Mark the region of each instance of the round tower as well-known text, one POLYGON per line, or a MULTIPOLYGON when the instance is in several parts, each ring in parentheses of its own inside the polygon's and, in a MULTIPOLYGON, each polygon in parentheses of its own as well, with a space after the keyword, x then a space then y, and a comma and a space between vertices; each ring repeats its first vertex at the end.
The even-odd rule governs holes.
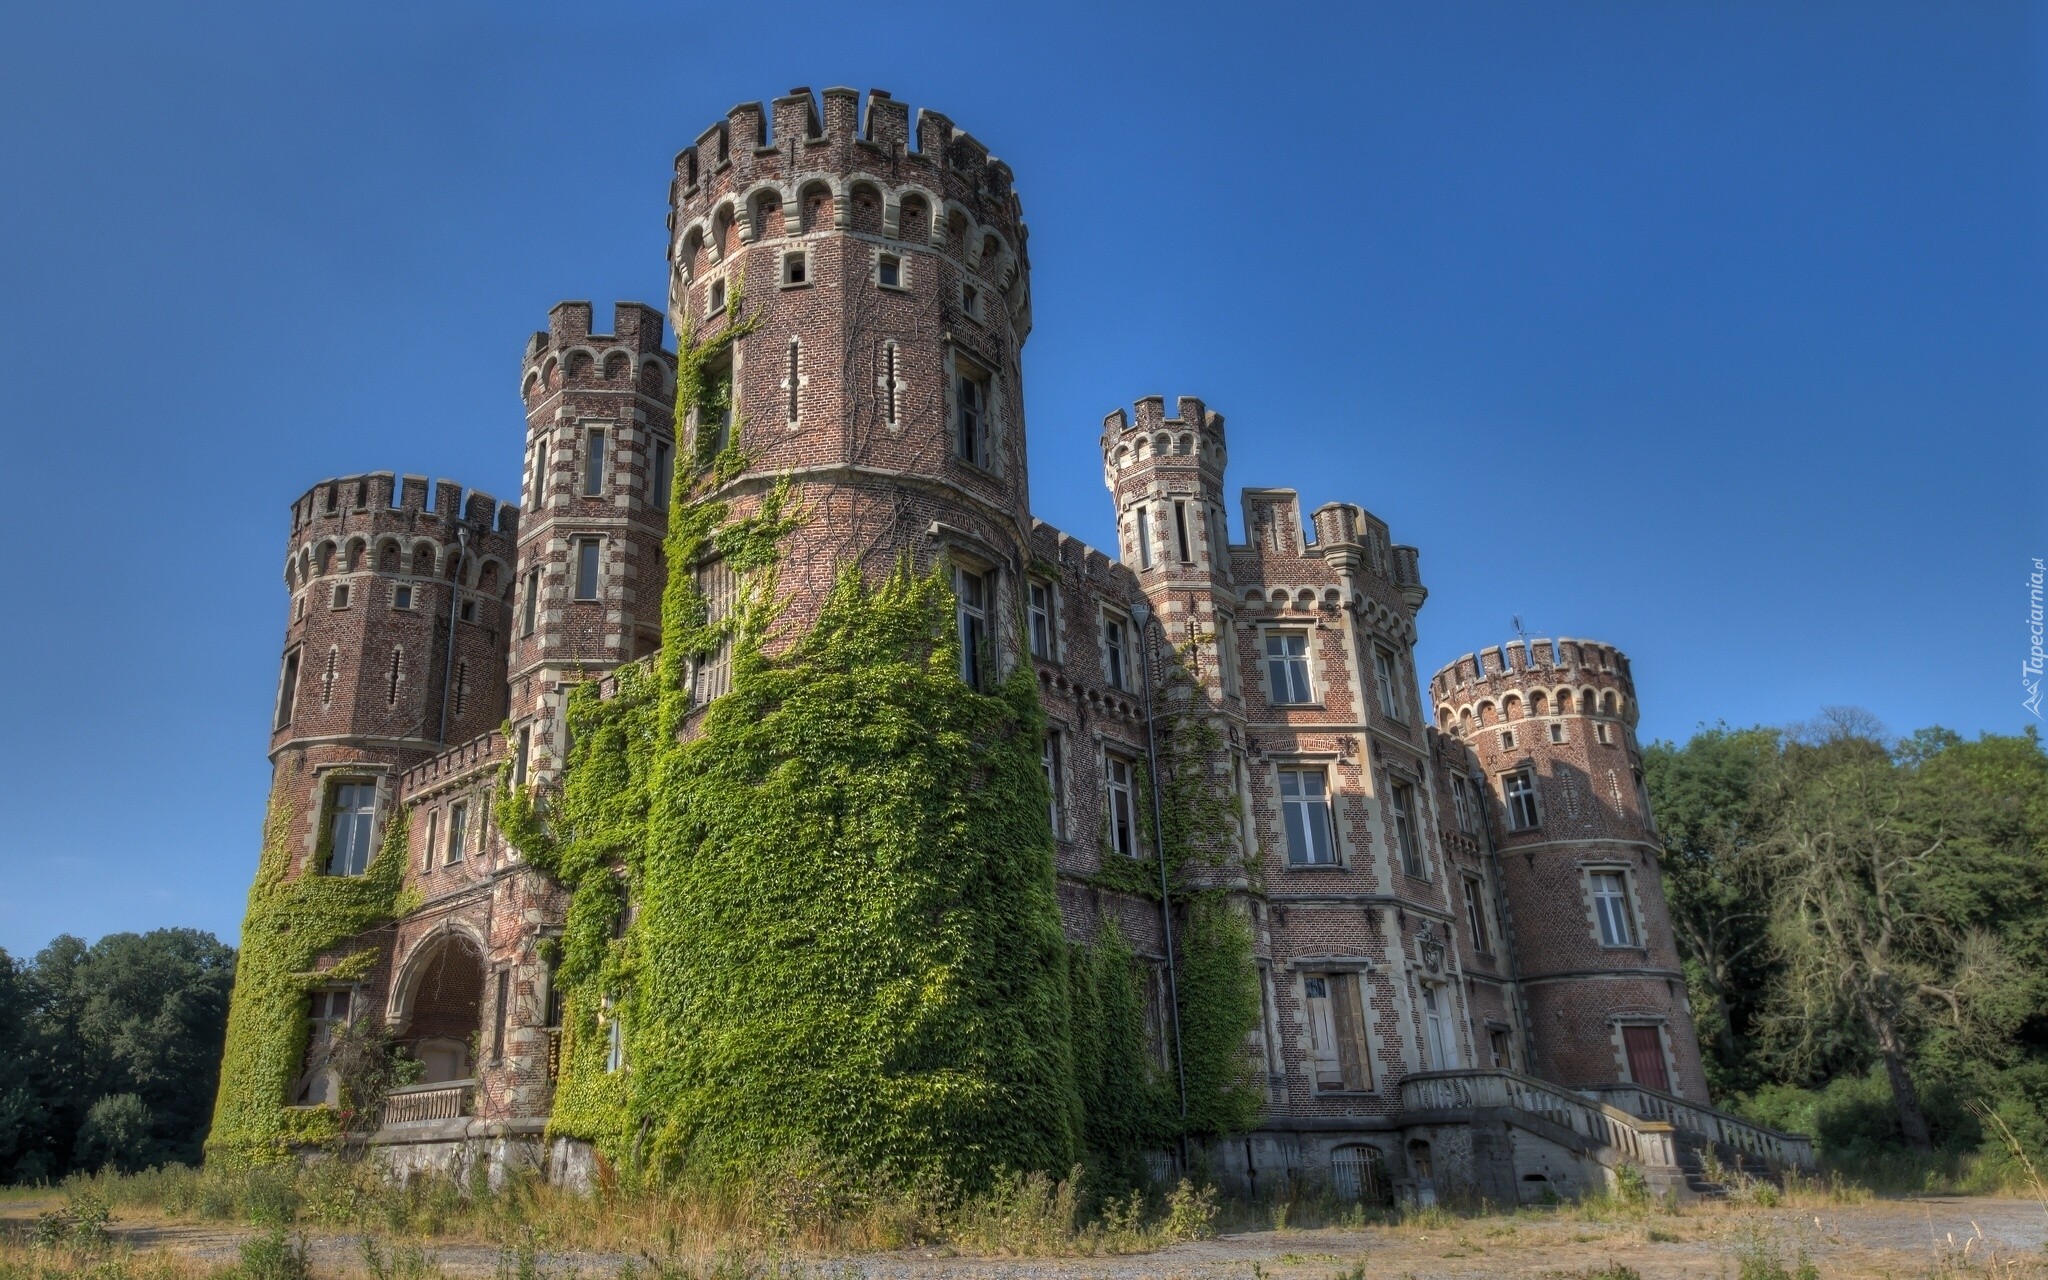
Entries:
POLYGON ((294 866, 339 874, 359 874, 373 845, 363 843, 389 810, 396 773, 454 744, 491 731, 506 714, 504 640, 507 633, 518 510, 455 484, 383 472, 325 480, 294 502, 285 574, 290 600, 282 669, 273 715, 274 796, 293 812, 294 866))
POLYGON ((520 526, 508 665, 514 772, 521 782, 551 776, 561 763, 559 715, 566 688, 658 649, 665 564, 663 545, 675 465, 673 356, 663 349, 663 318, 655 308, 635 303, 616 303, 610 333, 597 329, 589 302, 558 303, 549 313, 549 326, 529 339, 522 364, 521 387, 528 425, 522 483, 526 515, 520 526))
POLYGON ((1492 800, 1500 873, 1515 942, 1537 1075, 1572 1084, 1629 1082, 1705 1102, 1707 1090, 1658 867, 1659 849, 1634 733, 1638 712, 1628 661, 1618 649, 1589 641, 1536 639, 1466 655, 1435 673, 1430 686, 1439 726, 1471 747, 1492 800))
POLYGON ((684 451, 695 460, 729 450, 716 494, 742 517, 779 475, 793 476, 809 519, 789 540, 780 570, 789 626, 806 624, 840 566, 854 563, 876 576, 905 555, 921 567, 941 558, 980 580, 975 592, 987 599, 987 633, 1007 647, 1011 620, 1030 531, 1020 353, 1031 323, 1025 230, 1009 167, 938 112, 909 110, 881 90, 826 89, 820 103, 801 87, 771 104, 741 103, 678 156, 672 192, 670 314, 677 331, 710 348, 700 403, 686 407, 684 451), (729 325, 746 333, 721 346, 729 325))
POLYGON ((1163 397, 1151 396, 1136 400, 1134 417, 1119 408, 1105 418, 1101 438, 1105 481, 1116 507, 1119 557, 1149 591, 1178 587, 1229 586, 1230 570, 1223 482, 1227 459, 1223 415, 1207 409, 1198 397, 1179 397, 1176 417, 1166 417, 1163 397))

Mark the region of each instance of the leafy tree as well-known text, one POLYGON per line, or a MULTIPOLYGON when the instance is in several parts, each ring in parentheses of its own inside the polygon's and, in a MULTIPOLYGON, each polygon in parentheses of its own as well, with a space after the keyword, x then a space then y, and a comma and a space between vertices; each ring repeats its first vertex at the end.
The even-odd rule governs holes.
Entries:
POLYGON ((24 971, 4 950, 0 950, 0 1183, 25 1174, 32 1180, 41 1176, 45 1166, 37 1151, 48 1120, 35 1079, 37 1060, 30 1023, 31 999, 24 971))
POLYGON ((161 1144, 154 1135, 155 1120, 148 1106, 134 1092, 104 1095, 92 1104, 80 1129, 75 1146, 74 1167, 85 1169, 111 1167, 123 1172, 135 1172, 164 1162, 161 1144))

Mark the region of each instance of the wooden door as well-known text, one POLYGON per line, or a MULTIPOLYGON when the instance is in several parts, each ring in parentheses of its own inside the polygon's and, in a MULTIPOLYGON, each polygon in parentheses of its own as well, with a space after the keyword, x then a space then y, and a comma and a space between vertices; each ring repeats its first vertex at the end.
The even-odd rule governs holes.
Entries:
POLYGON ((1659 1028, 1652 1026, 1625 1026, 1622 1030, 1630 1074, 1633 1081, 1648 1088, 1668 1093, 1670 1089, 1659 1028))

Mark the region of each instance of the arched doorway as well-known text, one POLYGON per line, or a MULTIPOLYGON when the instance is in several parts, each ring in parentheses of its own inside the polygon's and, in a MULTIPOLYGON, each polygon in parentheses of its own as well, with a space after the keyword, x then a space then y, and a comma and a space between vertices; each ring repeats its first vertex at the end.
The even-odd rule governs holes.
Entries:
POLYGON ((464 933, 448 931, 422 944, 409 959, 400 985, 394 1026, 399 1043, 425 1066, 421 1084, 437 1084, 473 1078, 486 966, 480 947, 464 933))

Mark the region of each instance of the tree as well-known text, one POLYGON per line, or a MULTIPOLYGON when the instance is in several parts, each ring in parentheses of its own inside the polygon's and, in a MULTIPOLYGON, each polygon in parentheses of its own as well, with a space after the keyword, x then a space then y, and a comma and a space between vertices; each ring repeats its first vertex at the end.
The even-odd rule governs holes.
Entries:
POLYGON ((1671 919, 1687 972, 1699 1041, 1707 1050, 1706 1071, 1717 1096, 1752 1089, 1763 1081, 1762 1067, 1749 1041, 1759 1013, 1757 997, 1771 969, 1765 898, 1759 891, 1766 872, 1761 850, 1770 819, 1761 801, 1759 781, 1776 763, 1780 733, 1764 728, 1733 730, 1724 725, 1698 732, 1683 748, 1664 741, 1652 744, 1644 753, 1644 772, 1663 847, 1660 862, 1671 919))
POLYGON ((2005 1041, 1995 994, 2014 974, 1998 940, 1988 932, 1956 927, 1941 916, 1933 869, 1949 833, 1912 813, 1911 774, 1896 764, 1867 713, 1832 709, 1788 743, 1770 782, 1772 821, 1764 847, 1772 880, 1771 940, 1784 966, 1774 989, 1770 1028, 1790 1063, 1808 1065, 1831 1046, 1830 1036, 1846 1023, 1860 1030, 1886 1071, 1903 1140, 1918 1151, 1932 1150, 1929 1127, 1911 1070, 1917 1032, 1939 1022, 1976 1053, 1996 1053, 2005 1041))
POLYGON ((0 950, 0 1183, 27 1174, 30 1178, 40 1177, 44 1167, 37 1151, 48 1120, 35 1082, 36 1056, 30 1023, 31 999, 24 971, 4 950, 0 950))

